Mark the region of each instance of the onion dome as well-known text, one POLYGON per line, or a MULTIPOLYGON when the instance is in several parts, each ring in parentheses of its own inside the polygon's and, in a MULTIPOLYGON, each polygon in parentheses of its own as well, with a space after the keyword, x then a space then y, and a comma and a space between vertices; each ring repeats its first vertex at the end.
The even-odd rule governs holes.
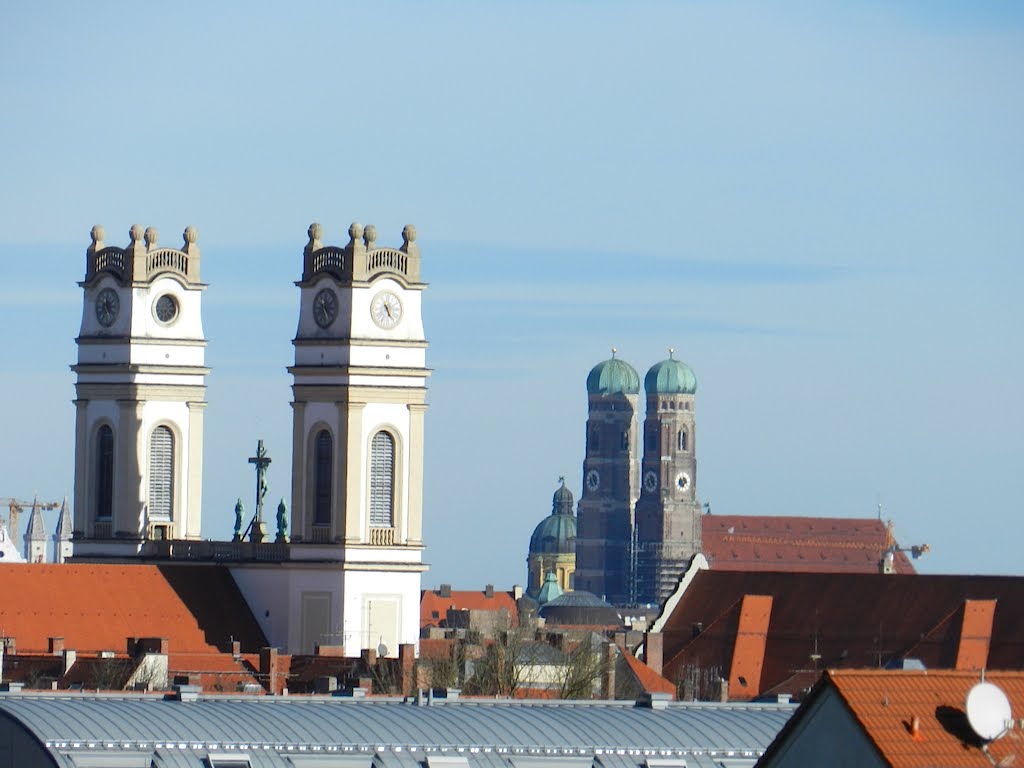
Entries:
POLYGON ((573 494, 565 487, 564 478, 560 487, 553 495, 552 513, 537 525, 530 539, 530 554, 574 554, 577 532, 577 523, 573 510, 573 494))
POLYGON ((690 367, 681 361, 674 359, 674 350, 670 348, 668 359, 659 362, 650 368, 645 377, 644 385, 648 395, 695 394, 697 387, 697 381, 694 373, 690 367))
POLYGON ((612 357, 596 365, 590 372, 587 378, 587 390, 589 395, 638 394, 640 385, 639 375, 631 365, 615 356, 617 350, 612 348, 612 357))

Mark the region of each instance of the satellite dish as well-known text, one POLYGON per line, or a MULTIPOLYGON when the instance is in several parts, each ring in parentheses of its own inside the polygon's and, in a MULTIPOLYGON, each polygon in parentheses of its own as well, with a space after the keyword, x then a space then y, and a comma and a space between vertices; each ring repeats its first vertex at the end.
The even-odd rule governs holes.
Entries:
POLYGON ((378 655, 382 657, 387 656, 388 652, 388 646, 384 643, 382 637, 377 648, 378 655))
POLYGON ((996 685, 986 682, 980 682, 972 687, 966 698, 966 712, 968 721, 975 734, 984 741, 996 740, 1006 732, 1012 717, 1010 703, 1004 692, 996 685))

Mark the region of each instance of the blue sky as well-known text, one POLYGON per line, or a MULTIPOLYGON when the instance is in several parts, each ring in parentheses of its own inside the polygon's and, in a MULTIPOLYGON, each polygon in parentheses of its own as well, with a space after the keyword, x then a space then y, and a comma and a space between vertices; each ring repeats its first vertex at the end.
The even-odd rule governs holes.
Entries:
POLYGON ((59 497, 72 487, 72 373, 88 231, 102 222, 110 242, 124 245, 132 222, 157 226, 163 243, 176 244, 185 225, 197 225, 208 292, 203 300, 210 375, 203 534, 228 536, 235 496, 252 494, 248 457, 262 436, 272 456, 271 496, 289 495, 290 364, 305 230, 312 220, 323 222, 326 241, 343 244, 351 220, 377 224, 381 244, 398 245, 403 223, 416 223, 423 254, 430 367, 425 520, 429 584, 522 583, 529 533, 547 512, 559 474, 579 493, 587 371, 616 345, 641 374, 673 345, 698 374, 698 494, 720 513, 872 516, 879 498, 904 544, 931 543, 922 571, 1021 573, 1014 530, 1024 496, 1020 285, 1024 239, 1024 8, 1015 2, 914 3, 574 2, 526 3, 342 3, 6 4, 0 9, 0 289, 1 495, 59 497))

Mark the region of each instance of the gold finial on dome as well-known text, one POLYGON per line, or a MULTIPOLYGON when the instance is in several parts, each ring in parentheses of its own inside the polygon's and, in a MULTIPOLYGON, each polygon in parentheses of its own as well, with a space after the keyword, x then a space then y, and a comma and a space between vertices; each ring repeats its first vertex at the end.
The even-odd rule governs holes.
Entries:
POLYGON ((614 359, 616 354, 617 354, 618 349, 614 346, 612 346, 611 349, 612 358, 614 359))
POLYGON ((674 359, 674 351, 675 351, 673 347, 669 347, 668 350, 669 355, 669 359, 674 359))

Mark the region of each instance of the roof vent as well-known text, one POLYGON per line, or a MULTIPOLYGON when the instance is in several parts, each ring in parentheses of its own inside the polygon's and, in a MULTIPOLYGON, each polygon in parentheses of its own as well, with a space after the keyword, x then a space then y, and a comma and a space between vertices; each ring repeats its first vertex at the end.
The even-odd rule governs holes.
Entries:
POLYGON ((671 694, 660 692, 644 692, 637 700, 635 704, 635 708, 645 708, 657 710, 661 710, 666 709, 673 698, 671 694))
POLYGON ((173 687, 174 693, 172 699, 183 702, 193 702, 197 701, 202 689, 200 685, 176 685, 173 687))

